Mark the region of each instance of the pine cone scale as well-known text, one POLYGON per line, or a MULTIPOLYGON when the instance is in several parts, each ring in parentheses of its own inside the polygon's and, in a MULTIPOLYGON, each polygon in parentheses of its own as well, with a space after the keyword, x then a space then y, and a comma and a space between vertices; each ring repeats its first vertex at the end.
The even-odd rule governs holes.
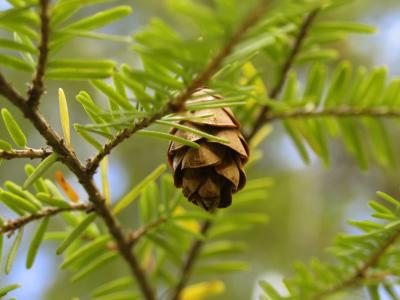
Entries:
MULTIPOLYGON (((237 128, 218 128, 206 126, 201 126, 197 124, 193 124, 188 122, 185 122, 182 124, 191 128, 207 132, 217 137, 225 139, 230 143, 225 143, 213 141, 207 141, 210 143, 215 143, 230 147, 241 155, 245 161, 247 161, 249 150, 246 142, 244 138, 240 132, 237 128)), ((201 141, 202 137, 196 134, 190 132, 177 130, 173 130, 172 133, 181 138, 194 142, 201 141)), ((170 151, 179 150, 186 146, 176 142, 172 142, 170 146, 170 151)))
POLYGON ((232 158, 228 158, 230 159, 225 159, 225 160, 215 167, 216 172, 224 177, 228 180, 234 185, 235 191, 237 190, 239 186, 240 174, 239 169, 237 165, 233 160, 232 158))
POLYGON ((235 129, 224 129, 226 130, 222 130, 215 132, 214 136, 221 138, 223 138, 229 141, 229 143, 222 143, 213 141, 210 143, 218 143, 230 148, 238 153, 245 162, 247 163, 249 150, 245 141, 239 130, 235 129))
POLYGON ((190 148, 185 154, 182 163, 182 169, 191 168, 197 168, 215 165, 219 164, 222 156, 224 156, 225 150, 221 147, 217 147, 210 143, 200 143, 200 148, 196 149, 190 148))
POLYGON ((197 191, 199 187, 202 182, 197 178, 203 174, 200 174, 204 172, 200 172, 203 170, 196 170, 191 169, 183 171, 185 172, 185 176, 183 176, 183 181, 182 186, 184 187, 183 190, 185 197, 189 198, 197 191))
POLYGON ((202 125, 208 125, 218 127, 222 127, 239 128, 239 124, 236 119, 232 118, 232 115, 224 109, 220 108, 221 109, 208 109, 196 111, 192 114, 195 116, 201 117, 202 116, 211 115, 211 116, 199 119, 200 120, 193 120, 192 123, 202 125))
POLYGON ((217 182, 214 182, 211 177, 207 177, 207 178, 201 185, 198 190, 198 193, 200 197, 209 199, 219 197, 220 193, 220 188, 217 182))

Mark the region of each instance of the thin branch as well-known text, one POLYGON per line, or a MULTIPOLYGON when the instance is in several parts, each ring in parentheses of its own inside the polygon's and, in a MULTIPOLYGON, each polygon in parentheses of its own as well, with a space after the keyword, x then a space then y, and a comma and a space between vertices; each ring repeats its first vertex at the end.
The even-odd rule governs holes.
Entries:
POLYGON ((138 131, 147 127, 157 120, 170 113, 168 109, 164 109, 164 110, 156 114, 149 118, 144 119, 132 127, 126 128, 121 131, 110 141, 104 145, 102 151, 98 152, 94 157, 89 160, 86 166, 87 171, 92 174, 96 171, 99 165, 103 158, 110 154, 112 150, 135 133, 138 131))
MULTIPOLYGON (((171 300, 179 300, 182 291, 187 284, 190 278, 193 268, 203 245, 205 240, 196 239, 191 246, 186 259, 181 269, 179 277, 179 281, 175 288, 172 295, 171 300)), ((200 233, 201 232, 202 235, 206 235, 213 223, 209 220, 203 222, 200 233)))
POLYGON ((10 101, 15 105, 19 107, 24 105, 25 100, 23 96, 6 80, 4 76, 0 72, 0 94, 10 101))
MULTIPOLYGON (((155 229, 168 220, 165 216, 163 216, 151 223, 145 225, 135 230, 128 233, 127 235, 127 239, 131 247, 132 247, 143 237, 150 231, 155 229)), ((111 241, 106 245, 108 249, 114 251, 118 250, 118 247, 115 242, 111 241)), ((83 238, 88 241, 93 241, 94 239, 93 237, 89 236, 84 236, 83 238)))
POLYGON ((34 159, 38 158, 43 159, 50 155, 52 152, 52 150, 48 148, 35 149, 29 148, 28 149, 20 150, 15 149, 8 151, 6 151, 0 150, 0 158, 3 159, 9 160, 13 159, 26 158, 34 159))
POLYGON ((80 211, 90 212, 94 210, 93 204, 89 203, 81 203, 79 204, 71 204, 70 207, 62 207, 64 208, 56 207, 49 207, 39 211, 33 214, 25 216, 12 220, 6 221, 4 225, 0 227, 0 235, 8 232, 11 233, 20 228, 34 221, 59 214, 63 212, 80 211))
POLYGON ((342 107, 331 108, 321 109, 323 110, 315 109, 306 109, 302 108, 284 112, 277 112, 269 111, 266 115, 265 122, 270 122, 275 120, 284 119, 298 119, 307 118, 330 117, 340 118, 351 117, 371 117, 394 118, 400 118, 400 109, 396 109, 380 107, 372 108, 358 108, 346 106, 340 106, 342 107))
POLYGON ((368 271, 377 265, 382 257, 389 249, 393 245, 400 239, 400 230, 397 230, 394 234, 389 237, 387 241, 372 254, 364 263, 352 276, 340 283, 326 290, 322 291, 311 298, 310 300, 322 300, 327 296, 332 295, 338 292, 359 284, 363 281, 368 278, 368 271))
POLYGON ((129 233, 127 238, 130 245, 133 246, 144 236, 150 231, 158 227, 167 221, 167 217, 163 216, 153 222, 146 225, 130 233, 129 233))
POLYGON ((117 146, 136 132, 147 127, 159 119, 171 113, 185 111, 185 103, 197 89, 205 85, 219 69, 224 59, 228 57, 244 36, 263 16, 268 6, 268 1, 263 0, 258 7, 251 12, 243 23, 232 36, 227 43, 210 62, 203 72, 199 73, 187 87, 182 92, 172 99, 166 104, 165 108, 151 117, 144 119, 133 127, 124 129, 112 140, 105 145, 102 151, 101 151, 88 162, 87 169, 90 173, 94 173, 98 167, 102 159, 106 156, 117 146))
POLYGON ((41 12, 40 11, 41 26, 40 30, 41 34, 41 39, 39 45, 39 54, 38 61, 34 78, 32 82, 32 86, 28 92, 28 103, 33 106, 37 106, 42 94, 44 93, 44 84, 43 80, 45 72, 48 57, 49 47, 50 24, 49 9, 50 0, 40 0, 40 4, 41 12))
POLYGON ((185 90, 176 97, 173 101, 169 103, 172 111, 184 111, 185 109, 184 105, 186 100, 190 98, 193 93, 199 88, 209 81, 212 77, 219 69, 224 59, 228 57, 232 52, 235 47, 239 44, 243 37, 253 26, 257 24, 262 17, 266 11, 268 6, 268 1, 261 1, 260 5, 259 5, 248 15, 246 19, 242 24, 232 36, 225 46, 213 59, 204 71, 197 75, 197 76, 185 90))
MULTIPOLYGON (((145 225, 129 233, 128 232, 127 238, 128 242, 132 248, 143 236, 144 236, 150 231, 158 227, 167 221, 167 217, 163 216, 151 223, 145 225)), ((117 246, 113 242, 107 245, 110 250, 116 250, 117 246)))
MULTIPOLYGON (((310 12, 304 20, 300 27, 298 35, 296 37, 293 47, 289 53, 284 64, 283 65, 279 75, 278 80, 276 84, 269 94, 269 99, 274 99, 278 96, 282 89, 286 80, 288 72, 292 67, 304 41, 312 24, 316 18, 320 10, 317 8, 310 12)), ((271 108, 268 106, 264 106, 261 110, 254 124, 250 133, 245 137, 249 140, 253 138, 253 137, 258 131, 266 122, 266 115, 271 108)))

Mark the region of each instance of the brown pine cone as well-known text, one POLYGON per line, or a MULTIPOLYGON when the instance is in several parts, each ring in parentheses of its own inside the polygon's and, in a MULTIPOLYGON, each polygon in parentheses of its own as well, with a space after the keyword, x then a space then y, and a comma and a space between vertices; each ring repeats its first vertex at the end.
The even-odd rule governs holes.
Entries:
MULTIPOLYGON (((182 121, 181 124, 206 132, 214 136, 226 139, 230 143, 223 143, 211 141, 192 133, 174 128, 171 132, 175 135, 200 144, 200 149, 194 149, 176 142, 171 142, 168 151, 168 161, 174 172, 174 182, 176 187, 182 187, 183 193, 191 202, 202 207, 207 210, 211 210, 228 207, 232 201, 232 194, 243 188, 246 181, 246 177, 243 168, 249 157, 249 150, 246 142, 239 129, 240 125, 230 108, 217 108, 200 110, 192 112, 192 116, 200 116, 211 115, 213 116, 187 121, 182 121)), ((222 98, 212 94, 212 90, 206 89, 199 89, 193 96, 197 99, 188 101, 188 103, 210 101, 222 98)))

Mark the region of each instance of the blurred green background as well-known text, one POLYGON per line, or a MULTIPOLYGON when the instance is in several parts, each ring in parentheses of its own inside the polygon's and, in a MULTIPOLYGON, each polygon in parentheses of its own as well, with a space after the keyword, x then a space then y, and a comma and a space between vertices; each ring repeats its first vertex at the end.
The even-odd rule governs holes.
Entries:
MULTIPOLYGON (((399 169, 387 170, 372 164, 366 173, 359 170, 355 161, 344 150, 341 142, 331 141, 332 163, 330 168, 326 168, 315 158, 310 166, 304 166, 294 147, 278 123, 273 123, 273 133, 262 143, 263 159, 247 174, 251 178, 269 176, 276 182, 267 199, 251 209, 266 212, 270 218, 269 223, 242 235, 238 234, 235 239, 248 241, 249 248, 240 258, 250 262, 251 268, 245 272, 223 276, 227 287, 226 293, 212 299, 256 299, 258 279, 267 279, 278 285, 282 276, 291 276, 293 261, 307 261, 313 256, 330 259, 325 250, 337 232, 348 230, 345 220, 366 217, 368 213, 366 202, 374 197, 375 190, 382 190, 396 197, 400 196, 398 177, 399 169)), ((361 21, 377 27, 378 32, 371 36, 351 36, 349 40, 336 46, 344 59, 351 60, 355 65, 376 66, 386 65, 392 77, 400 73, 400 2, 396 0, 361 0, 336 11, 332 17, 338 16, 342 19, 361 21)), ((25 271, 23 254, 17 261, 13 271, 9 276, 0 275, 0 284, 19 282, 24 286, 13 294, 19 299, 49 299, 66 300, 78 295, 83 299, 88 299, 86 292, 119 272, 121 265, 115 265, 100 269, 96 278, 91 277, 71 286, 67 274, 58 270, 60 259, 56 257, 54 245, 47 243, 31 271, 25 271)), ((110 158, 110 181, 113 201, 117 199, 134 184, 166 159, 167 143, 139 137, 134 137, 116 150, 110 158)), ((80 39, 75 39, 62 53, 69 57, 108 58, 134 65, 136 58, 129 45, 80 39)), ((56 129, 60 130, 57 111, 57 88, 62 87, 65 91, 70 104, 71 122, 85 122, 85 116, 74 97, 82 88, 94 93, 87 83, 47 81, 47 94, 43 101, 43 112, 56 129)), ((150 18, 157 17, 170 20, 163 0, 114 1, 132 6, 135 14, 120 22, 103 30, 108 33, 130 34, 145 26, 150 18)), ((14 161, 3 162, 0 168, 0 182, 9 179, 21 183, 23 166, 27 161, 14 161)), ((22 118, 21 114, 2 99, 1 106, 7 106, 18 117, 29 136, 30 146, 43 146, 43 141, 22 118)), ((94 152, 75 135, 72 141, 82 160, 94 152)), ((29 78, 4 70, 8 78, 20 89, 25 89, 29 78)), ((128 227, 134 218, 125 212, 123 221, 128 227)), ((4 0, 0 0, 0 11, 8 6, 4 0)), ((4 138, 6 134, 4 127, 0 127, 0 136, 4 138)), ((397 128, 392 128, 396 136, 400 136, 397 128)), ((90 14, 93 10, 85 9, 84 14, 90 14)), ((98 6, 105 8, 113 4, 98 6)), ((74 178, 69 178, 77 186, 74 178)), ((4 210, 0 207, 2 216, 4 210)))

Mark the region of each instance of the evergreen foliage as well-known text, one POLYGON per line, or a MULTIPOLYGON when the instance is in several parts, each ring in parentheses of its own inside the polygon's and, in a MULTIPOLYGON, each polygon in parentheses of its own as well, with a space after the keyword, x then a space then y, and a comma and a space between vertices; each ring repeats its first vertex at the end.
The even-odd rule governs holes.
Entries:
MULTIPOLYGON (((2 108, 2 118, 7 132, 0 141, 0 160, 27 158, 42 160, 25 166, 26 180, 20 183, 5 181, 0 189, 0 202, 15 216, 9 220, 0 219, 0 260, 4 258, 3 268, 8 275, 16 255, 26 255, 26 269, 31 268, 43 242, 57 243, 56 255, 62 255, 61 269, 69 272, 72 282, 83 280, 108 263, 124 261, 129 268, 118 278, 112 278, 89 293, 93 299, 200 299, 225 290, 222 281, 210 281, 190 284, 192 274, 209 275, 245 270, 247 263, 230 258, 246 249, 244 245, 230 238, 238 231, 250 230, 252 226, 267 221, 266 214, 247 211, 249 204, 264 200, 273 181, 268 178, 249 178, 246 188, 234 196, 233 204, 243 210, 221 210, 211 214, 189 205, 162 164, 151 173, 141 175, 143 179, 115 203, 110 204, 106 157, 120 144, 134 135, 165 139, 196 148, 199 144, 170 134, 168 130, 173 128, 194 133, 212 141, 221 141, 219 137, 179 124, 183 120, 197 119, 189 112, 208 108, 229 107, 235 110, 251 148, 249 168, 262 156, 258 146, 268 133, 267 123, 281 120, 304 162, 309 163, 311 151, 330 165, 329 143, 331 138, 341 138, 362 169, 367 168, 372 158, 387 168, 396 166, 398 158, 387 125, 387 120, 400 117, 400 82, 396 79, 388 82, 386 68, 367 70, 340 59, 340 55, 332 45, 350 34, 367 34, 375 32, 370 26, 328 19, 330 11, 349 2, 341 0, 216 0, 207 2, 191 0, 170 0, 167 5, 177 24, 190 24, 180 31, 161 19, 154 19, 132 37, 101 34, 98 29, 120 20, 132 12, 131 7, 114 5, 103 11, 100 3, 113 2, 105 0, 8 0, 10 8, 0 12, 0 95, 17 107, 46 141, 46 146, 38 149, 29 147, 31 142, 8 108, 2 108), (64 80, 87 81, 101 96, 82 90, 75 96, 87 118, 87 122, 73 124, 72 129, 97 153, 84 163, 77 157, 71 139, 68 108, 69 101, 60 88, 59 95, 61 134, 55 131, 40 112, 41 102, 48 79, 60 85, 64 80), (111 43, 128 43, 141 65, 120 64, 108 59, 88 59, 64 56, 61 50, 75 38, 102 40, 111 43), (60 171, 54 181, 48 171, 56 165, 64 165, 76 176, 88 195, 81 201, 60 171), (9 71, 32 74, 33 79, 27 92, 17 90, 6 78, 9 71), (186 104, 196 90, 205 86, 223 97, 219 100, 186 104), (117 215, 128 210, 139 218, 134 228, 121 228, 117 215), (93 181, 93 176, 101 164, 103 194, 93 181), (294 68, 298 65, 308 70, 306 81, 301 83, 294 68), (52 232, 51 221, 59 216, 64 221, 62 230, 52 232), (94 15, 84 16, 81 10, 89 6, 99 7, 94 15), (26 254, 18 251, 23 238, 31 242, 26 254), (4 238, 13 238, 12 246, 2 254, 4 238), (34 236, 22 236, 26 226, 35 226, 34 236), (265 85, 263 79, 266 72, 272 80, 265 85), (366 152, 368 142, 373 153, 366 152)), ((367 287, 370 299, 379 299, 382 289, 394 299, 400 298, 394 286, 399 282, 400 257, 398 252, 400 202, 383 193, 377 193, 382 201, 370 201, 375 221, 350 221, 351 225, 363 231, 357 235, 339 235, 330 249, 338 263, 324 263, 316 259, 308 265, 296 264, 294 277, 285 281, 287 293, 283 294, 266 282, 261 282, 266 299, 325 299, 332 295, 345 297, 350 289, 367 287)), ((0 298, 12 292, 19 284, 0 287, 0 298)))

